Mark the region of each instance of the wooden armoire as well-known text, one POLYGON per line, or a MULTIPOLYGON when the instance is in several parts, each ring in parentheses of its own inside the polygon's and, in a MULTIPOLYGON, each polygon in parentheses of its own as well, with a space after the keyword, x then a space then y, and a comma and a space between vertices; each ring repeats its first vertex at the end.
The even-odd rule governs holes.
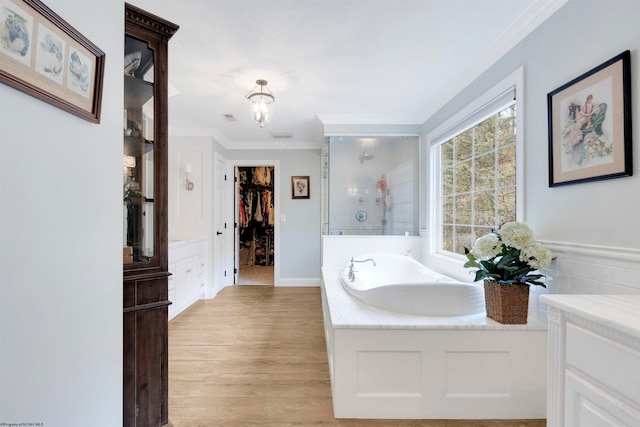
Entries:
POLYGON ((168 180, 167 92, 168 84, 168 42, 179 26, 125 3, 124 69, 123 160, 123 312, 124 399, 123 426, 150 427, 161 426, 168 423, 168 306, 172 303, 168 299, 168 222, 167 216, 168 180))

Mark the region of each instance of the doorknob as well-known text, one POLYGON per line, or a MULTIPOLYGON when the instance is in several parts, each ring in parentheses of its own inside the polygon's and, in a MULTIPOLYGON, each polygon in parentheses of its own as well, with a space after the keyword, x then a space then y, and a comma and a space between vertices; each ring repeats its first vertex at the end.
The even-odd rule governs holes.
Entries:
POLYGON ((224 233, 218 231, 217 230, 216 235, 220 235, 224 233))

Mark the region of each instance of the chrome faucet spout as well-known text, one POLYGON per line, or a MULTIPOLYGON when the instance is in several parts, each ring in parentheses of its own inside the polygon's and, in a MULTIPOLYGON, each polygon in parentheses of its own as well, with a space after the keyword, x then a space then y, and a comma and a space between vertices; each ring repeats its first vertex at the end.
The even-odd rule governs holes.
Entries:
POLYGON ((356 270, 354 270, 354 263, 362 263, 370 261, 373 263, 373 266, 376 266, 376 263, 374 259, 370 258, 363 260, 356 260, 352 257, 350 261, 349 269, 348 274, 348 280, 352 282, 355 281, 355 276, 356 270))

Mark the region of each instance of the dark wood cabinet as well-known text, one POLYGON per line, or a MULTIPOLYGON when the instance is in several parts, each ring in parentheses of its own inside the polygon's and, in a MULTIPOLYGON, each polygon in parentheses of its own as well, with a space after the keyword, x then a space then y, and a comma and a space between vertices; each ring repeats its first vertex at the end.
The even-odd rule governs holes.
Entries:
POLYGON ((153 427, 165 425, 168 421, 168 307, 171 303, 168 298, 168 238, 167 197, 168 139, 167 132, 168 42, 179 26, 125 3, 124 78, 123 156, 123 316, 124 402, 123 425, 127 427, 153 427))

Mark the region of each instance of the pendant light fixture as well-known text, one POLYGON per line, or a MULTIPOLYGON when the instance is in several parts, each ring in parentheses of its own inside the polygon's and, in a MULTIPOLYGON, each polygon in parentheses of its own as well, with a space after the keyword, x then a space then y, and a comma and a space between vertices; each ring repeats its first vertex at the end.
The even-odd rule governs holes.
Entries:
POLYGON ((257 123, 260 128, 264 127, 267 123, 271 121, 273 114, 273 103, 275 102, 275 98, 273 94, 267 86, 267 80, 259 79, 255 81, 257 86, 245 97, 250 100, 250 109, 253 120, 257 123))

